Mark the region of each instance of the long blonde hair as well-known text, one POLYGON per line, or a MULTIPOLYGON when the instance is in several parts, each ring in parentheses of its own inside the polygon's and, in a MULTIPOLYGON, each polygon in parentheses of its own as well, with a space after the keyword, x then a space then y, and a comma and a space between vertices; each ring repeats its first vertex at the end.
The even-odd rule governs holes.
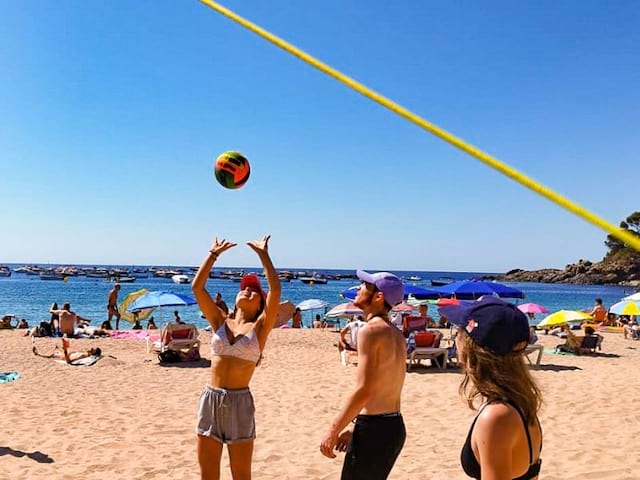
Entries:
MULTIPOLYGON (((503 355, 498 355, 476 344, 466 333, 461 331, 456 338, 460 348, 458 355, 464 370, 464 377, 459 387, 460 394, 467 401, 469 408, 475 410, 475 400, 479 397, 484 398, 488 403, 495 402, 511 402, 522 412, 528 425, 534 423, 542 403, 542 396, 540 391, 524 362, 523 355, 514 349, 514 353, 503 355)), ((516 345, 520 347, 525 345, 516 345)))

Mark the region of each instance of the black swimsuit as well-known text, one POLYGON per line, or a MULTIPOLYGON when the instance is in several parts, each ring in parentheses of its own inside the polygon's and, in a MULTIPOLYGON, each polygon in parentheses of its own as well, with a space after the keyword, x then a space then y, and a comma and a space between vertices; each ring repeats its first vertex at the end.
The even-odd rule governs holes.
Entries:
MULTIPOLYGON (((487 404, 480 411, 474 420, 469 431, 467 438, 461 452, 461 462, 464 472, 469 476, 477 480, 481 480, 481 467, 476 458, 471 445, 471 439, 473 430, 478 417, 487 404)), ((529 449, 529 468, 526 473, 513 480, 529 480, 538 476, 541 468, 541 459, 538 459, 534 464, 533 459, 532 443, 529 431, 524 415, 517 406, 510 402, 506 402, 516 410, 522 419, 525 428, 529 449)))

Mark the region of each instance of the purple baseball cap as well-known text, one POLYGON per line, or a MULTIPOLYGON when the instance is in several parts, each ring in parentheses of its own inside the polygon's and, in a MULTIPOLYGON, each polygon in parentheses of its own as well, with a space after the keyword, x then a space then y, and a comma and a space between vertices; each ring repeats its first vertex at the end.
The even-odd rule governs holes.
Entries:
POLYGON ((529 340, 529 324, 526 316, 513 305, 493 296, 485 296, 470 305, 461 305, 442 307, 439 310, 449 321, 464 330, 475 343, 499 355, 505 355, 519 351, 513 348, 518 344, 529 340))
POLYGON ((402 302, 404 298, 404 287, 401 279, 392 273, 386 272, 380 272, 371 274, 361 270, 357 270, 356 274, 358 278, 364 282, 372 284, 380 291, 384 294, 385 301, 392 307, 402 302))

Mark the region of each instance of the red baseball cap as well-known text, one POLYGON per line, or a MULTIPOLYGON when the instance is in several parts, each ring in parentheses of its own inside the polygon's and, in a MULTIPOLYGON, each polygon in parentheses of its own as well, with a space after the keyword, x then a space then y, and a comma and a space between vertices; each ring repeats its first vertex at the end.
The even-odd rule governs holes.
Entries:
POLYGON ((261 293, 262 297, 266 299, 266 292, 262 289, 260 280, 257 275, 253 274, 246 274, 242 279, 240 285, 240 290, 244 290, 247 286, 248 287, 256 291, 261 293))

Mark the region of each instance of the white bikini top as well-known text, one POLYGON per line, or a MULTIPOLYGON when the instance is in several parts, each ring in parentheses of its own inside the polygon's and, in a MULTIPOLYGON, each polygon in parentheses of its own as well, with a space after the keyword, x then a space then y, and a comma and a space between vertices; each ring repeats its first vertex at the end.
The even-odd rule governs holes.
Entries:
POLYGON ((257 364, 261 356, 261 351, 255 328, 251 328, 246 335, 239 336, 232 345, 229 340, 226 329, 226 322, 223 322, 220 328, 213 334, 211 344, 212 350, 212 354, 220 356, 227 356, 249 361, 257 364))

